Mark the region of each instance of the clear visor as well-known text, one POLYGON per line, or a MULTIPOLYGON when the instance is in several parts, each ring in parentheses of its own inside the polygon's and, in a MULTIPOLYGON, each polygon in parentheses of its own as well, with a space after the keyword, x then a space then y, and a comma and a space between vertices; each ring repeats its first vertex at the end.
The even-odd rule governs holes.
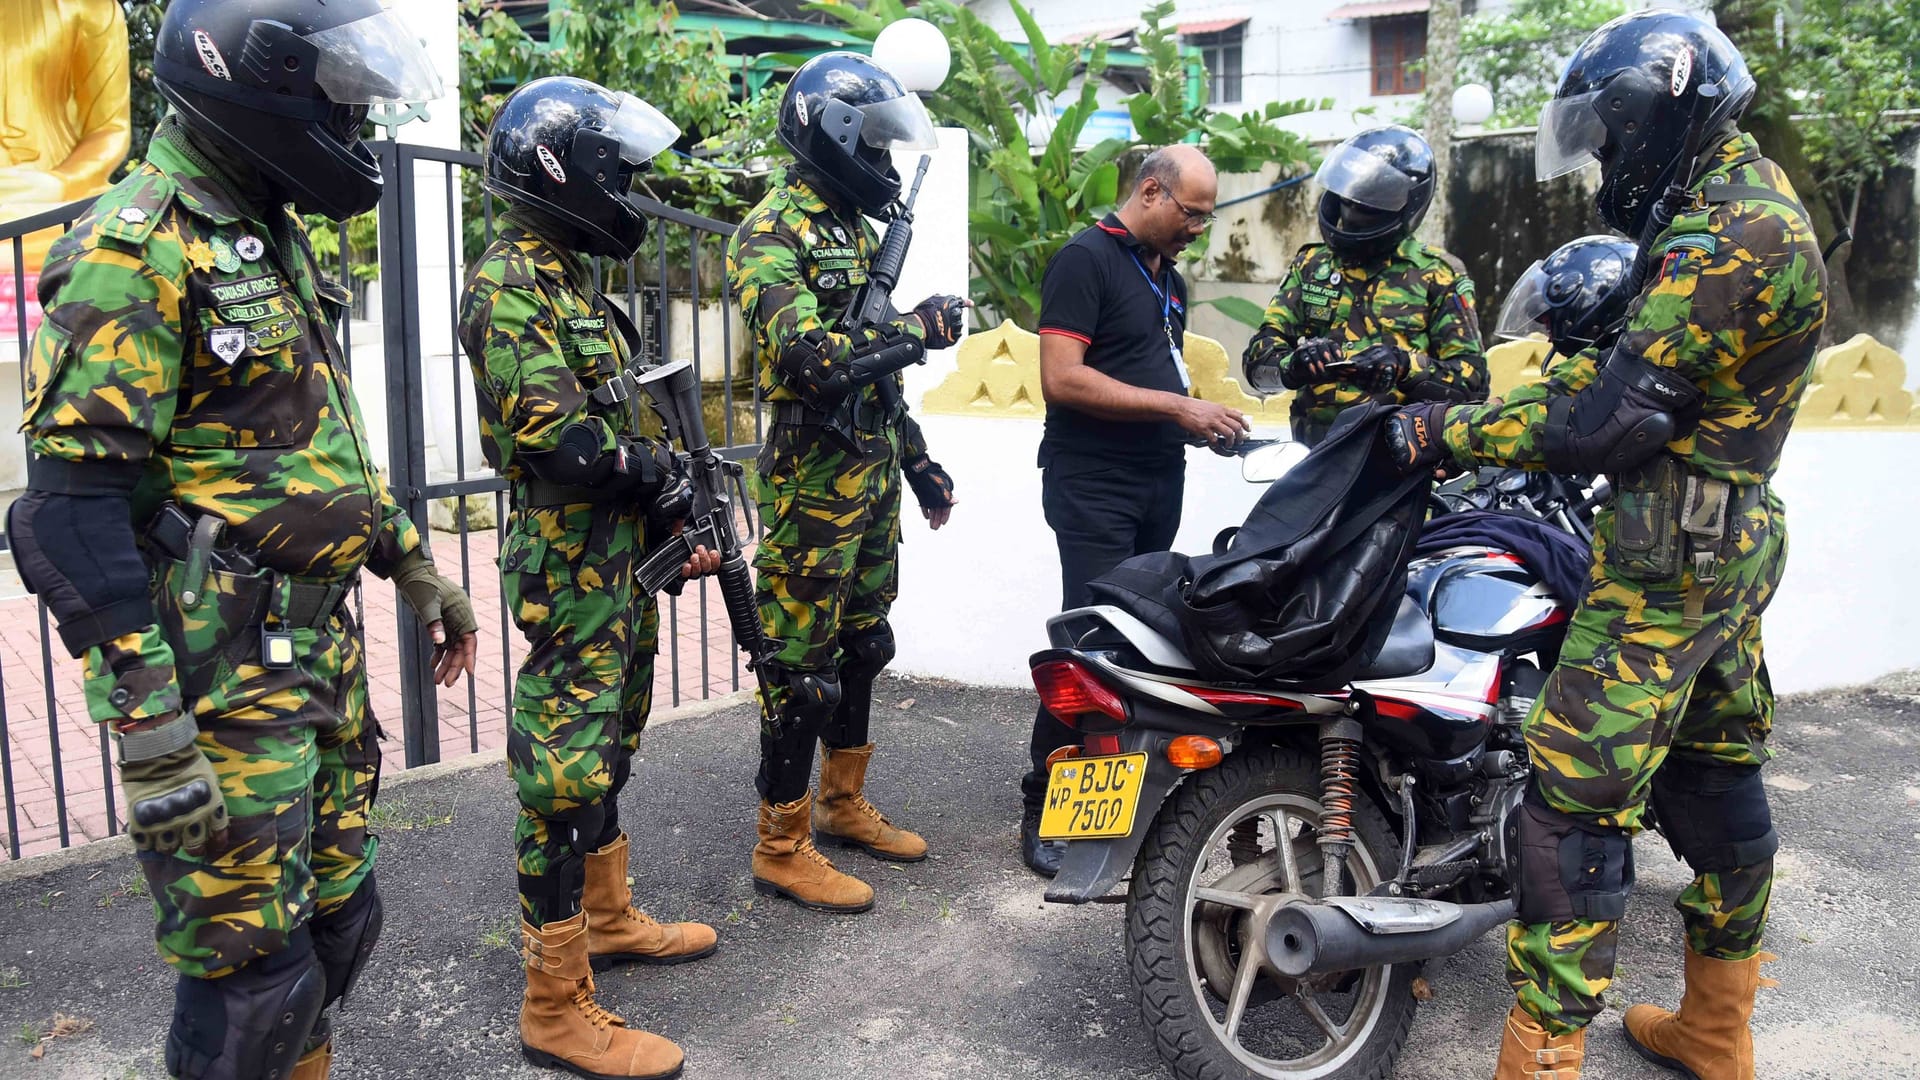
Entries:
POLYGON ((860 136, 865 144, 881 149, 910 151, 935 149, 937 145, 935 130, 922 102, 916 95, 909 93, 898 97, 858 107, 863 117, 860 136))
POLYGON ((617 94, 619 106, 604 134, 619 141, 621 159, 631 165, 644 165, 679 139, 681 132, 677 126, 654 107, 629 93, 617 94))
POLYGON ((1598 156, 1607 139, 1607 130, 1594 104, 1602 91, 1551 100, 1542 110, 1536 140, 1536 178, 1545 181, 1598 162, 1598 156))
POLYGON ((1347 200, 1383 211, 1399 211, 1405 207, 1415 184, 1413 178, 1395 168, 1382 158, 1360 148, 1343 144, 1325 158, 1316 174, 1316 181, 1327 190, 1347 200))
POLYGON ((1494 336, 1507 339, 1523 338, 1546 330, 1544 319, 1552 307, 1547 294, 1549 280, 1542 261, 1536 260, 1521 276, 1511 290, 1500 311, 1494 336))
POLYGON ((330 100, 338 104, 417 104, 443 96, 443 84, 421 42, 394 11, 385 9, 377 14, 305 36, 305 40, 320 50, 314 81, 330 100))

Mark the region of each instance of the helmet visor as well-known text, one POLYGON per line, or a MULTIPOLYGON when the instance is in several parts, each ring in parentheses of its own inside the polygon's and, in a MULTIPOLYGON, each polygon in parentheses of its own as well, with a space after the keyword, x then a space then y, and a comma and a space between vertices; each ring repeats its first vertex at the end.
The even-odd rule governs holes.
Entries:
POLYGON ((619 105, 605 133, 619 142, 621 159, 634 166, 644 165, 679 139, 681 130, 653 106, 629 93, 622 92, 617 95, 619 105))
POLYGON ((1552 306, 1547 294, 1549 281, 1542 261, 1536 260, 1521 276, 1510 291, 1500 311, 1495 331, 1497 337, 1508 339, 1524 338, 1531 334, 1543 332, 1547 329, 1545 318, 1552 306))
POLYGON ((308 35, 304 39, 319 50, 314 82, 336 104, 416 104, 441 97, 444 87, 421 41, 390 8, 376 14, 308 35))
POLYGON ((1536 140, 1536 176, 1539 181, 1549 180, 1597 162, 1608 137, 1608 132, 1595 105, 1601 91, 1597 91, 1553 100, 1542 108, 1536 140))
POLYGON ((1396 212, 1405 208, 1415 185, 1415 180, 1372 152, 1343 143, 1325 158, 1316 174, 1316 181, 1326 189, 1343 199, 1382 211, 1396 212))
POLYGON ((937 138, 932 122, 919 98, 908 92, 898 97, 857 107, 862 116, 860 138, 866 145, 885 150, 930 150, 937 147, 937 138))

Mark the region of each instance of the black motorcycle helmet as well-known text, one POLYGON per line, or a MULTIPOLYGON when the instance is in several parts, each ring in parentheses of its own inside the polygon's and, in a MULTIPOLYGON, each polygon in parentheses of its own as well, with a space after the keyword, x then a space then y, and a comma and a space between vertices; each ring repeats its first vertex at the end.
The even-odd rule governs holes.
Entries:
POLYGON ((1632 297, 1619 286, 1630 271, 1638 249, 1635 244, 1613 235, 1592 235, 1565 243, 1543 260, 1536 261, 1519 278, 1502 307, 1494 334, 1503 338, 1518 338, 1544 331, 1556 352, 1567 356, 1593 346, 1608 344, 1617 335, 1632 297))
POLYGON ((778 139, 796 158, 808 179, 816 179, 830 189, 825 193, 874 217, 888 220, 902 181, 890 158, 891 150, 928 150, 937 146, 934 128, 919 98, 903 89, 897 79, 867 56, 849 52, 830 52, 814 57, 796 71, 789 83, 779 108, 778 139))
POLYGON ((379 166, 359 136, 372 104, 414 105, 441 96, 441 81, 418 38, 379 0, 171 0, 156 36, 154 70, 159 91, 192 129, 256 169, 302 211, 341 221, 375 207, 383 184, 379 166))
POLYGON ((1755 83, 1741 55, 1725 35, 1701 15, 1688 11, 1658 8, 1621 16, 1597 29, 1574 53, 1549 104, 1542 110, 1536 142, 1536 173, 1543 181, 1598 160, 1603 173, 1595 204, 1604 222, 1630 236, 1639 236, 1657 199, 1670 184, 1689 184, 1693 177, 1681 174, 1708 148, 1706 141, 1722 126, 1738 120, 1754 97, 1755 83))
POLYGON ((1391 252, 1419 226, 1431 204, 1436 178, 1431 148, 1421 135, 1404 126, 1389 125, 1363 130, 1335 147, 1324 159, 1315 177, 1324 190, 1318 205, 1318 218, 1322 237, 1336 255, 1349 260, 1376 259, 1391 252))
POLYGON ((636 252, 646 234, 647 218, 631 198, 633 179, 657 155, 679 139, 680 129, 653 107, 630 94, 613 92, 589 81, 571 77, 548 77, 529 82, 515 91, 498 110, 488 135, 483 187, 516 208, 545 239, 588 254, 625 261, 636 252))

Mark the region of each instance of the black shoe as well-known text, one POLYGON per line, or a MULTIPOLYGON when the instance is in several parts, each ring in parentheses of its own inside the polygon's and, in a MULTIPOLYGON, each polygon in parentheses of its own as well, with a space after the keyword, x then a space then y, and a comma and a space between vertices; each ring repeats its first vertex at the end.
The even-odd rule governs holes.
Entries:
POLYGON ((1037 812, 1023 814, 1021 826, 1021 856, 1026 865, 1036 873, 1047 878, 1053 878, 1059 872, 1067 844, 1062 840, 1042 840, 1038 835, 1039 817, 1037 812))

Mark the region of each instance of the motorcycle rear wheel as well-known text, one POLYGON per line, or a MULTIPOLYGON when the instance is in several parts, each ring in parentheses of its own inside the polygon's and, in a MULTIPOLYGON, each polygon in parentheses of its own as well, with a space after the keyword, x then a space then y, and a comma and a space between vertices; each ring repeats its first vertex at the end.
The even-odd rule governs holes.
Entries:
MULTIPOLYGON (((1286 979, 1264 961, 1264 949, 1252 942, 1253 908, 1287 894, 1321 896, 1321 855, 1314 838, 1320 819, 1318 762, 1309 752, 1265 746, 1237 753, 1218 766, 1191 775, 1162 807, 1135 863, 1127 906, 1128 954, 1137 1003, 1159 1053, 1181 1080, 1386 1080, 1405 1041, 1417 1003, 1411 993, 1415 965, 1398 965, 1306 980, 1286 979)), ((1379 811, 1362 797, 1354 811, 1356 842, 1347 860, 1346 893, 1366 893, 1397 865, 1397 846, 1379 811)))

